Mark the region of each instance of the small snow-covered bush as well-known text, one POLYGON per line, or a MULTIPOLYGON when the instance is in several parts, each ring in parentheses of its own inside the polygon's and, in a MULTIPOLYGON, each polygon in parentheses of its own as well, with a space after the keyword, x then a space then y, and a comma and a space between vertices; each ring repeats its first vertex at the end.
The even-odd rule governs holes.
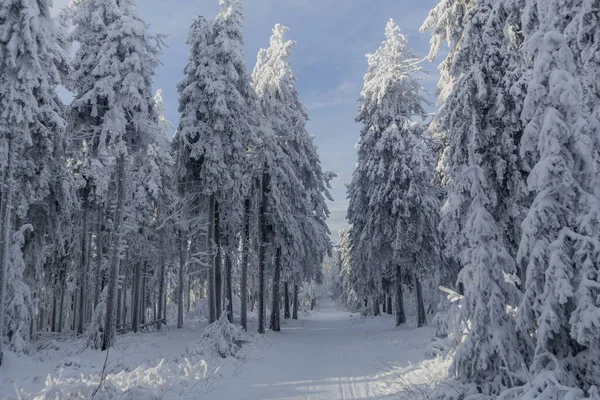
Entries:
POLYGON ((214 357, 218 356, 222 358, 233 357, 239 356, 243 346, 249 342, 247 334, 238 326, 233 324, 228 321, 226 311, 224 311, 220 319, 207 326, 201 339, 195 343, 193 347, 187 349, 187 354, 191 357, 198 355, 208 355, 214 357))

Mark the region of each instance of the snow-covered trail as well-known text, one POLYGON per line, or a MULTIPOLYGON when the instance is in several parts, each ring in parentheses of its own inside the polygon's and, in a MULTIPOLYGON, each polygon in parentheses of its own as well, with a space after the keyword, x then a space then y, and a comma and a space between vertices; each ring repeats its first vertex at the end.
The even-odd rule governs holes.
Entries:
POLYGON ((334 302, 323 299, 313 313, 299 321, 289 321, 279 333, 269 332, 270 343, 264 348, 255 350, 249 355, 241 373, 232 381, 223 382, 210 394, 210 398, 221 400, 258 399, 371 399, 384 397, 390 389, 399 390, 389 386, 391 374, 388 362, 400 367, 408 367, 422 360, 426 343, 431 339, 432 329, 394 328, 392 317, 361 319, 359 315, 340 310, 334 302))
MULTIPOLYGON (((67 336, 38 342, 38 350, 29 356, 7 352, 5 365, 0 370, 0 399, 32 399, 81 398, 83 393, 91 394, 99 387, 105 360, 107 379, 105 398, 146 400, 207 399, 223 400, 294 399, 379 399, 386 398, 418 400, 426 397, 418 393, 442 378, 447 366, 439 360, 426 360, 425 353, 434 334, 434 328, 395 327, 392 315, 365 318, 341 309, 331 300, 322 299, 314 312, 300 314, 300 320, 282 320, 282 331, 256 335, 246 347, 243 359, 211 357, 205 354, 197 354, 196 350, 205 348, 201 338, 207 323, 197 320, 188 321, 182 330, 173 328, 158 332, 121 335, 106 360, 106 353, 87 347, 85 337, 67 336)), ((256 318, 252 317, 250 329, 255 332, 256 318)))

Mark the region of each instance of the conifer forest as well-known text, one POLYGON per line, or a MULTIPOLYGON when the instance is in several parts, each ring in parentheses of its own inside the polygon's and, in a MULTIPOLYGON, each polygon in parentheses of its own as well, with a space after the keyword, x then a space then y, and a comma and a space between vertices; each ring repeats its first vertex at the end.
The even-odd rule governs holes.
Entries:
POLYGON ((225 399, 600 400, 600 0, 0 0, 0 399, 225 399))

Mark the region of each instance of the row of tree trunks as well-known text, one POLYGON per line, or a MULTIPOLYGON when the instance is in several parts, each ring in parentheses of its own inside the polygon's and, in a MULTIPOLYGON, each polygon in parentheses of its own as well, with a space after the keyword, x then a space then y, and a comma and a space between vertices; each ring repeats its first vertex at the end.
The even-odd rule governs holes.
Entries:
POLYGON ((268 230, 266 214, 267 214, 267 196, 269 185, 269 179, 266 164, 262 175, 261 192, 261 200, 259 216, 259 242, 258 257, 259 261, 258 280, 258 334, 265 334, 265 284, 266 250, 268 238, 268 230))
POLYGON ((90 206, 89 197, 89 189, 87 185, 84 189, 82 206, 83 210, 82 222, 81 251, 81 258, 82 256, 79 278, 79 309, 77 325, 77 334, 83 334, 84 330, 87 286, 87 278, 89 271, 89 255, 90 255, 88 242, 89 234, 89 210, 90 206))
POLYGON ((119 273, 119 257, 122 233, 122 217, 124 205, 125 185, 125 159, 124 154, 119 154, 117 162, 117 199, 113 224, 112 252, 109 269, 106 309, 104 333, 103 337, 102 350, 106 350, 112 346, 116 332, 116 290, 119 273))
POLYGON ((1 221, 2 233, 0 239, 2 243, 0 250, 0 365, 2 365, 3 354, 2 347, 4 336, 3 327, 4 329, 4 313, 6 297, 9 255, 12 220, 12 194, 13 190, 12 177, 14 167, 12 157, 12 135, 9 134, 8 141, 8 160, 3 179, 1 210, 1 221))

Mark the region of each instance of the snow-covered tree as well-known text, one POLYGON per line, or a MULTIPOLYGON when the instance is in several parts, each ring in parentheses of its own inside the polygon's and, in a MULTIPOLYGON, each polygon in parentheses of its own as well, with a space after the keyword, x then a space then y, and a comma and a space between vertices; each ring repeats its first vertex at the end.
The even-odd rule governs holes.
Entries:
POLYGON ((325 255, 330 249, 329 231, 325 222, 329 215, 326 200, 331 198, 329 191, 329 181, 334 176, 322 171, 316 147, 306 129, 307 111, 300 101, 295 82, 295 77, 290 64, 290 55, 295 42, 285 39, 285 34, 290 29, 278 24, 274 27, 269 49, 260 50, 252 77, 253 86, 259 98, 263 116, 295 170, 295 174, 302 190, 284 193, 292 204, 292 210, 288 216, 281 214, 279 219, 273 223, 275 249, 281 248, 281 263, 289 268, 281 272, 286 282, 291 279, 296 286, 304 279, 309 279, 318 276, 319 272, 317 268, 321 266, 325 255), (292 240, 297 233, 301 236, 292 240))
MULTIPOLYGON (((518 291, 507 275, 515 272, 515 263, 501 240, 502 236, 491 213, 486 209, 491 203, 485 193, 489 191, 483 168, 474 164, 466 168, 459 179, 466 181, 465 185, 471 185, 470 193, 472 200, 464 226, 463 233, 468 241, 468 245, 461 253, 462 268, 458 278, 465 288, 459 313, 461 323, 456 326, 467 331, 454 333, 456 337, 465 336, 458 345, 450 371, 453 376, 463 384, 459 391, 464 394, 478 394, 484 396, 496 396, 504 389, 520 383, 513 373, 520 369, 523 361, 516 334, 514 317, 508 313, 507 304, 514 304, 518 291)), ((440 398, 447 396, 453 398, 455 391, 439 388, 440 398)))
MULTIPOLYGON (((49 224, 40 227, 40 233, 32 232, 30 222, 44 222, 31 210, 38 209, 48 220, 55 217, 44 212, 45 202, 51 197, 56 198, 69 188, 69 181, 59 182, 66 170, 63 157, 65 126, 62 105, 54 89, 60 82, 59 65, 63 65, 66 56, 59 44, 57 31, 51 19, 48 1, 16 0, 0 4, 0 122, 0 167, 2 174, 0 181, 2 188, 0 196, 0 306, 0 364, 2 357, 2 345, 6 339, 6 334, 10 338, 9 345, 16 350, 26 350, 24 345, 29 339, 33 307, 29 286, 25 282, 27 273, 34 279, 39 279, 40 270, 27 272, 22 253, 27 237, 35 235, 36 242, 42 245, 36 249, 41 251, 46 244, 44 234, 49 224), (5 311, 10 314, 6 319, 5 311), (6 293, 12 293, 9 299, 6 293)), ((37 268, 44 263, 43 254, 39 254, 39 262, 32 266, 37 268)))
MULTIPOLYGON (((102 346, 104 350, 113 344, 116 330, 117 284, 127 224, 123 223, 125 219, 134 223, 131 212, 126 212, 127 206, 131 204, 131 195, 137 192, 137 183, 129 175, 130 166, 135 165, 160 133, 157 123, 152 90, 152 76, 157 63, 160 44, 159 38, 150 36, 145 22, 139 17, 135 0, 126 0, 118 2, 106 0, 91 0, 79 3, 74 15, 74 29, 73 36, 80 43, 73 64, 71 76, 71 87, 75 94, 72 107, 74 134, 91 157, 100 158, 105 168, 114 167, 114 172, 110 173, 101 169, 102 174, 93 176, 95 185, 105 188, 113 194, 114 215, 112 219, 111 242, 111 251, 107 284, 106 317, 102 346)), ((98 172, 98 168, 89 168, 90 175, 98 172)))
MULTIPOLYGON (((243 182, 248 150, 253 147, 257 116, 252 113, 253 92, 242 51, 243 39, 242 31, 243 23, 242 6, 239 0, 220 0, 221 9, 213 23, 201 17, 194 21, 188 39, 191 49, 185 77, 179 85, 181 119, 175 141, 178 154, 178 171, 181 189, 185 191, 183 201, 188 204, 207 198, 208 225, 215 225, 209 228, 208 241, 216 245, 217 255, 210 254, 209 288, 211 316, 211 322, 217 319, 221 303, 220 234, 227 235, 229 244, 234 242, 234 233, 241 224, 244 200, 243 182)), ((225 252, 234 251, 231 246, 225 252)))
POLYGON ((525 337, 530 339, 529 376, 525 385, 508 392, 506 397, 525 399, 548 398, 563 390, 566 398, 579 399, 592 394, 600 384, 599 350, 598 346, 600 327, 598 297, 600 293, 600 249, 598 181, 598 159, 600 152, 598 137, 598 122, 588 105, 578 67, 584 58, 580 48, 568 46, 576 36, 584 41, 589 40, 585 32, 577 32, 578 16, 583 8, 583 2, 578 1, 567 4, 557 1, 530 0, 524 10, 524 52, 533 65, 522 117, 526 126, 521 144, 521 153, 532 167, 528 180, 529 189, 535 194, 535 199, 524 222, 519 256, 527 260, 526 290, 517 315, 518 325, 525 337))
MULTIPOLYGON (((424 113, 424 100, 418 78, 421 69, 407 46, 407 41, 394 21, 390 20, 386 27, 386 40, 376 53, 368 56, 368 69, 360 99, 358 121, 363 123, 358 148, 358 163, 348 193, 350 200, 348 218, 351 225, 349 232, 351 273, 356 276, 351 280, 369 285, 355 291, 377 297, 381 278, 388 267, 393 268, 396 284, 396 324, 405 322, 402 300, 402 277, 407 272, 416 278, 435 268, 439 262, 439 253, 436 227, 439 207, 438 194, 433 185, 434 158, 424 135, 425 127, 417 121, 424 113), (411 270, 402 272, 404 264, 411 265, 411 270)), ((425 324, 423 311, 419 324, 425 324)))

